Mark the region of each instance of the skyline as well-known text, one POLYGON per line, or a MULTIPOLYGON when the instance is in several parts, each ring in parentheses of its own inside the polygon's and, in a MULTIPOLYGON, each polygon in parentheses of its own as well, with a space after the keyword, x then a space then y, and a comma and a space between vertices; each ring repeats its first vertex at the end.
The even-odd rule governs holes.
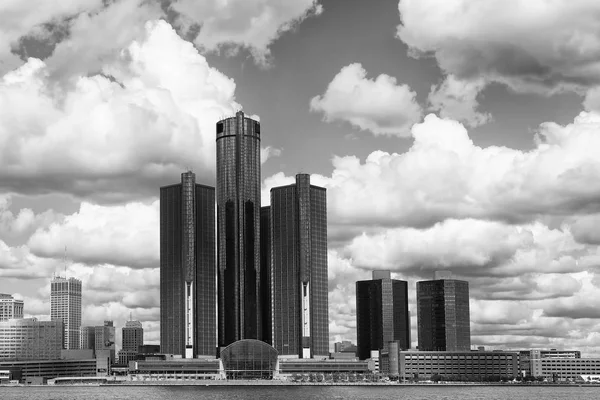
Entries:
POLYGON ((218 4, 214 2, 120 0, 105 4, 99 0, 67 2, 63 9, 0 6, 0 293, 14 293, 25 299, 25 316, 47 316, 51 274, 64 269, 63 248, 69 247, 68 276, 83 280, 83 325, 97 325, 107 319, 122 327, 131 312, 143 323, 148 343, 158 343, 159 187, 171 184, 190 166, 201 184, 214 185, 216 177, 214 123, 241 110, 262 123, 262 206, 269 205, 269 188, 293 183, 296 173, 310 173, 312 182, 327 189, 330 343, 344 339, 356 342, 354 282, 369 278, 372 269, 392 269, 392 278, 408 281, 413 347, 416 343, 416 281, 430 279, 434 270, 445 270, 470 283, 472 344, 495 348, 577 348, 587 356, 600 355, 600 313, 594 305, 600 300, 599 251, 600 162, 594 151, 600 143, 598 56, 593 51, 600 43, 594 28, 600 5, 586 0, 571 8, 565 0, 545 5, 516 0, 512 8, 489 2, 448 1, 442 8, 432 0, 363 2, 357 1, 298 1, 286 6, 271 1, 218 4), (248 14, 262 23, 248 22, 248 14))

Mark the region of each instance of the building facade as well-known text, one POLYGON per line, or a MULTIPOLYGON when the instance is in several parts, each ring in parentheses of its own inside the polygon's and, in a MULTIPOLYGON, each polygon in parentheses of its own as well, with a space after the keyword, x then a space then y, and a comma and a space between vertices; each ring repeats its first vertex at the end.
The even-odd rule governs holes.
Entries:
POLYGON ((356 306, 357 328, 357 354, 360 359, 366 359, 370 357, 371 350, 387 350, 388 343, 392 341, 398 341, 398 346, 403 350, 410 349, 410 322, 408 310, 408 282, 400 280, 392 279, 390 271, 373 271, 373 280, 356 281, 356 306))
POLYGON ((52 279, 51 284, 51 306, 50 315, 52 320, 58 320, 62 321, 64 328, 64 349, 80 349, 80 336, 82 313, 81 305, 82 301, 82 281, 72 277, 69 278, 57 276, 52 279))
POLYGON ((95 343, 94 352, 97 358, 101 352, 108 355, 111 364, 114 363, 116 354, 115 353, 116 348, 115 343, 115 328, 112 321, 104 321, 103 326, 96 326, 94 335, 95 343))
POLYGON ((240 111, 233 117, 219 121, 216 125, 217 228, 218 290, 219 346, 224 347, 240 339, 263 339, 262 322, 260 254, 261 165, 260 160, 260 123, 246 116, 240 111))
POLYGON ((418 349, 422 351, 469 351, 471 343, 470 338, 470 326, 469 291, 468 282, 454 279, 436 279, 434 280, 417 282, 417 310, 418 332, 418 349))
POLYGON ((90 349, 95 350, 95 326, 84 326, 81 328, 80 345, 80 349, 90 349))
POLYGON ((260 242, 261 271, 260 276, 261 284, 262 328, 263 341, 272 345, 272 317, 271 290, 271 226, 270 206, 261 207, 261 219, 260 242))
POLYGON ((271 263, 272 343, 280 355, 296 355, 301 358, 309 358, 329 355, 328 303, 327 229, 326 189, 310 184, 310 176, 306 174, 297 174, 295 184, 271 189, 270 223, 271 243, 271 263))
POLYGON ((23 318, 23 314, 24 304, 23 300, 19 300, 15 299, 12 295, 0 293, 0 321, 6 321, 10 319, 18 319, 23 318))
POLYGON ((127 321, 125 327, 122 328, 122 350, 127 351, 132 351, 137 353, 139 350, 139 346, 143 345, 144 331, 142 325, 140 321, 135 321, 131 320, 127 321))
POLYGON ((554 381, 571 381, 586 380, 581 376, 595 376, 600 375, 600 358, 531 358, 531 375, 537 377, 543 377, 547 380, 554 381))
POLYGON ((512 379, 517 376, 519 370, 518 353, 514 352, 499 352, 477 351, 458 352, 432 351, 422 352, 400 351, 398 357, 398 370, 401 377, 406 380, 428 380, 436 376, 441 380, 473 381, 472 382, 497 380, 501 378, 512 379))
POLYGON ((45 321, 39 321, 35 318, 28 318, 26 319, 14 319, 0 322, 0 361, 39 360, 46 360, 59 359, 61 355, 61 351, 63 347, 63 324, 61 320, 45 321))
POLYGON ((195 174, 189 171, 181 174, 181 183, 160 188, 160 285, 161 333, 160 338, 162 352, 181 355, 186 358, 191 358, 201 355, 216 355, 216 303, 215 236, 215 190, 211 187, 195 183, 195 174))

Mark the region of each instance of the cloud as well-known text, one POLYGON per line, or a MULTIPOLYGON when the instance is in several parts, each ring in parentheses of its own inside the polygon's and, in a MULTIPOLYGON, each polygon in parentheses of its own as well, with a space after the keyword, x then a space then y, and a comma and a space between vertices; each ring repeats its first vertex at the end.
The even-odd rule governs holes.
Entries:
POLYGON ((25 2, 18 0, 4 0, 0 5, 0 76, 16 67, 21 63, 17 55, 12 53, 12 49, 16 46, 20 38, 29 34, 40 33, 43 24, 61 22, 66 19, 75 16, 84 11, 90 10, 101 6, 103 0, 62 0, 58 2, 50 2, 43 0, 33 0, 25 2))
POLYGON ((30 208, 21 208, 16 215, 10 210, 12 201, 10 196, 6 195, 0 195, 0 239, 10 238, 21 242, 25 240, 38 228, 46 227, 55 222, 61 220, 64 216, 56 213, 52 210, 48 210, 40 214, 35 214, 30 208))
POLYGON ((278 157, 281 155, 282 151, 281 149, 272 147, 273 146, 268 146, 266 147, 261 147, 260 157, 261 161, 261 164, 263 164, 273 157, 278 157))
POLYGON ((235 53, 241 48, 248 49, 257 63, 264 65, 269 64, 270 52, 270 45, 283 34, 294 29, 305 19, 311 16, 321 14, 323 7, 315 0, 298 0, 286 2, 275 0, 236 0, 230 1, 200 0, 175 0, 170 4, 170 9, 178 14, 175 22, 183 31, 185 35, 192 38, 195 44, 206 51, 217 51, 224 47, 229 51, 235 53))
POLYGON ((428 99, 430 106, 430 110, 438 112, 442 118, 448 118, 463 122, 472 127, 483 125, 491 120, 491 115, 488 113, 477 112, 478 104, 477 98, 484 87, 485 83, 482 79, 467 81, 460 80, 452 75, 447 75, 443 82, 436 86, 432 86, 428 99))
MULTIPOLYGON (((392 227, 396 226, 427 227, 446 219, 485 219, 520 224, 531 222, 544 215, 561 217, 598 212, 600 201, 600 162, 594 150, 600 146, 600 114, 582 112, 571 124, 563 126, 553 123, 542 123, 536 135, 536 146, 528 151, 493 146, 482 148, 474 145, 465 128, 455 121, 428 115, 422 123, 416 124, 412 127, 413 146, 403 154, 374 151, 363 162, 354 156, 334 157, 331 176, 312 175, 316 183, 327 188, 329 219, 332 225, 392 227)), ((282 182, 294 178, 279 175, 264 180, 282 182)))
POLYGON ((212 183, 214 176, 214 124, 223 115, 231 113, 240 106, 234 101, 235 82, 209 66, 191 44, 182 40, 165 21, 155 21, 146 23, 143 40, 133 42, 121 51, 116 61, 103 65, 102 74, 80 77, 74 80, 74 86, 66 91, 57 89, 48 78, 48 67, 41 60, 31 59, 18 69, 5 75, 0 81, 0 147, 3 151, 0 157, 0 187, 4 190, 27 194, 50 193, 65 193, 102 202, 117 202, 156 195, 157 188, 177 177, 184 166, 194 167, 200 182, 212 183))
POLYGON ((132 203, 116 206, 101 206, 83 202, 78 212, 68 216, 62 222, 54 223, 46 228, 38 229, 29 240, 28 245, 36 256, 60 258, 63 254, 66 245, 69 258, 74 261, 91 265, 107 263, 135 268, 156 268, 159 264, 159 200, 149 205, 141 203, 132 203))
POLYGON ((345 121, 360 129, 369 131, 375 135, 409 136, 411 125, 419 120, 421 116, 421 109, 415 98, 417 94, 406 85, 397 85, 396 78, 383 74, 379 75, 376 79, 368 79, 364 68, 358 62, 342 68, 329 84, 324 94, 311 98, 310 109, 314 112, 323 112, 324 122, 345 121))
POLYGON ((503 2, 487 1, 451 0, 441 3, 436 0, 400 0, 398 6, 401 22, 397 30, 397 36, 408 45, 410 54, 416 57, 433 55, 444 72, 453 75, 462 80, 483 79, 487 82, 501 82, 520 92, 534 92, 548 94, 559 91, 570 90, 581 92, 592 86, 600 85, 600 37, 597 28, 600 3, 594 0, 582 0, 575 4, 568 0, 561 0, 549 2, 532 2, 528 0, 514 0, 508 5, 503 2))
POLYGON ((7 245, 4 241, 0 240, 0 277, 28 280, 51 276, 51 274, 60 265, 58 261, 53 259, 39 257, 31 253, 29 249, 26 245, 14 246, 7 245))

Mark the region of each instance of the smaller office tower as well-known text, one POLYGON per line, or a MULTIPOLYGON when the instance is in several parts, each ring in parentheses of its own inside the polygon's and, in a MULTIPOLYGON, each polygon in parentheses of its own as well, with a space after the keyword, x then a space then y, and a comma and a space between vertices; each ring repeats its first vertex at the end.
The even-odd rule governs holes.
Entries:
POLYGON ((125 327, 122 328, 122 350, 126 351, 130 351, 139 352, 139 346, 143 345, 143 335, 144 333, 142 325, 140 321, 129 320, 131 321, 127 321, 125 327))
POLYGON ((6 321, 10 319, 19 319, 23 318, 23 312, 24 304, 23 300, 19 300, 15 299, 12 295, 0 293, 0 321, 6 321))
POLYGON ((79 279, 56 276, 51 282, 51 308, 50 315, 52 320, 59 320, 63 322, 64 330, 64 349, 71 350, 80 348, 80 335, 82 312, 81 308, 82 296, 82 283, 79 279))
POLYGON ((417 310, 418 332, 418 347, 420 351, 469 351, 471 345, 470 332, 469 290, 467 281, 450 279, 448 273, 436 273, 434 280, 417 282, 417 310))
POLYGON ((272 321, 272 344, 282 356, 297 356, 303 358, 311 358, 329 355, 328 306, 327 237, 326 189, 310 185, 310 176, 306 174, 297 174, 295 184, 271 189, 271 263, 272 321))
POLYGON ((104 321, 104 326, 95 326, 95 347, 94 352, 98 358, 98 354, 105 354, 109 355, 110 359, 110 364, 113 364, 115 361, 115 328, 112 321, 104 321))
POLYGON ((81 330, 80 349, 90 349, 95 350, 95 326, 83 326, 81 330))
POLYGON ((373 350, 379 351, 383 350, 387 351, 389 342, 397 341, 397 346, 402 350, 410 349, 410 322, 408 308, 408 282, 391 278, 391 272, 387 271, 372 271, 373 280, 360 281, 356 282, 357 338, 357 354, 360 359, 368 359, 373 350))
POLYGON ((39 321, 35 318, 28 318, 26 319, 13 319, 0 322, 0 361, 49 360, 59 360, 63 344, 63 324, 61 320, 45 321, 39 321))
POLYGON ((195 174, 190 171, 181 174, 181 183, 160 188, 160 270, 161 352, 180 355, 186 358, 194 358, 198 356, 214 356, 216 352, 216 293, 215 218, 215 193, 214 188, 195 183, 195 174))

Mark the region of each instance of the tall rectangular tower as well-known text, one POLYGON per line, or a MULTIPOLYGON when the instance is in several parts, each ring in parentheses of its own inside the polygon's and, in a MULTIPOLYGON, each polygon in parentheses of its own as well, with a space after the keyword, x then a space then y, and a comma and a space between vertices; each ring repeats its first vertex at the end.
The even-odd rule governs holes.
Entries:
POLYGON ((240 111, 233 117, 219 121, 216 126, 217 221, 218 275, 219 346, 226 346, 240 339, 262 339, 260 263, 260 211, 261 207, 260 154, 260 123, 246 116, 240 111))
POLYGON ((263 341, 272 345, 272 318, 271 295, 271 226, 270 206, 261 207, 260 251, 261 261, 261 272, 260 276, 261 284, 262 325, 263 341))
POLYGON ((122 328, 122 351, 128 351, 139 352, 139 346, 143 345, 143 337, 144 333, 142 325, 140 321, 129 320, 131 321, 127 321, 125 327, 122 328))
POLYGON ((302 358, 311 358, 315 356, 326 356, 329 352, 328 302, 327 245, 327 222, 326 189, 310 185, 310 176, 306 174, 297 174, 295 184, 271 189, 271 247, 272 343, 280 355, 297 355, 302 358))
POLYGON ((470 338, 470 326, 469 293, 468 282, 454 279, 436 279, 434 280, 417 282, 417 309, 418 331, 418 348, 422 351, 469 351, 471 343, 470 338))
POLYGON ((192 358, 202 355, 214 356, 216 352, 216 282, 215 255, 214 198, 215 188, 195 183, 195 174, 190 171, 181 174, 181 183, 160 188, 160 271, 161 349, 163 353, 179 354, 186 358, 192 358))
POLYGON ((356 282, 357 345, 357 352, 360 359, 369 358, 371 350, 387 350, 389 341, 398 341, 399 348, 403 350, 410 348, 410 322, 408 308, 408 282, 400 280, 392 279, 390 271, 373 271, 373 279, 356 282))
POLYGON ((79 279, 56 276, 51 282, 51 308, 50 312, 51 320, 59 320, 63 322, 64 330, 63 344, 64 349, 80 349, 80 336, 82 312, 81 306, 82 302, 82 283, 79 279))

